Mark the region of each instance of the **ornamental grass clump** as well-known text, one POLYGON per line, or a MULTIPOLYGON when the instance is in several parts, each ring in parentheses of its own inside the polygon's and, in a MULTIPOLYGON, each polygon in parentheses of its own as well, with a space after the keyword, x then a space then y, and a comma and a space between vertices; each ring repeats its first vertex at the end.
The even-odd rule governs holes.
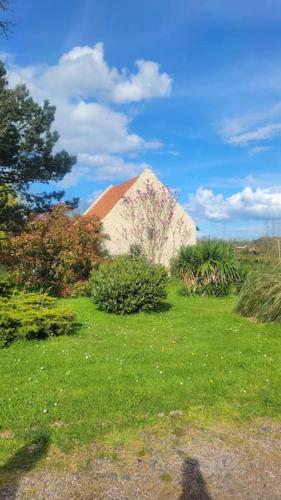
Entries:
POLYGON ((136 257, 132 258, 128 257, 118 257, 111 261, 99 265, 98 268, 93 270, 90 280, 93 301, 97 304, 97 307, 101 310, 117 314, 129 314, 141 311, 151 311, 155 310, 162 300, 166 298, 166 288, 168 277, 164 268, 159 265, 148 263, 143 257, 136 257))
POLYGON ((240 276, 239 266, 235 256, 233 246, 221 240, 208 240, 200 242, 197 246, 183 246, 179 251, 177 256, 174 260, 171 267, 172 274, 182 279, 185 285, 188 289, 187 295, 208 295, 223 296, 228 294, 232 286, 239 280, 240 276))
POLYGON ((250 273, 241 290, 238 301, 235 308, 235 311, 242 315, 253 319, 259 322, 281 322, 281 266, 279 265, 270 269, 250 273))

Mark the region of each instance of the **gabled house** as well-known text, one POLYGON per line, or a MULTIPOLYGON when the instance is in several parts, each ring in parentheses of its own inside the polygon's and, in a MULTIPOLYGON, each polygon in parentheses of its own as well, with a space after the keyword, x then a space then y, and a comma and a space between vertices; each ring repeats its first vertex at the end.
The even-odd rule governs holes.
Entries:
MULTIPOLYGON (((98 217, 102 220, 105 233, 109 235, 110 239, 106 243, 106 247, 110 254, 115 255, 127 254, 131 246, 138 243, 131 224, 125 212, 124 200, 128 199, 133 200, 147 189, 148 185, 158 192, 165 189, 163 185, 151 169, 146 168, 140 175, 118 185, 108 187, 93 203, 85 212, 83 216, 94 216, 98 217)), ((181 245, 196 245, 196 224, 179 203, 174 204, 172 218, 169 225, 169 229, 162 242, 163 247, 159 253, 157 248, 158 256, 157 260, 168 267, 171 258, 174 257, 181 245)), ((150 232, 155 230, 148 228, 147 237, 150 238, 150 232)), ((142 211, 141 207, 138 203, 138 210, 142 211)))

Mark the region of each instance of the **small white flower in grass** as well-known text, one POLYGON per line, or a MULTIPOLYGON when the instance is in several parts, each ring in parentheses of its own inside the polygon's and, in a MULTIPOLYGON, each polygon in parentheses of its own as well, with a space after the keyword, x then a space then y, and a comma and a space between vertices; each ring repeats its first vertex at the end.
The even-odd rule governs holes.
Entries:
POLYGON ((180 382, 180 385, 183 385, 183 382, 180 382))
POLYGON ((49 411, 45 408, 43 411, 43 413, 47 413, 49 411))
POLYGON ((54 403, 54 406, 57 406, 57 403, 54 403))

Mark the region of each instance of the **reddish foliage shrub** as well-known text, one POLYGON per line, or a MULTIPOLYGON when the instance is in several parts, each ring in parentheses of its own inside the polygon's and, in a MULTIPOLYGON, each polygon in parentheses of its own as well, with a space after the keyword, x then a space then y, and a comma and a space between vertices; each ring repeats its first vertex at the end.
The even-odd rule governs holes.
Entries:
POLYGON ((60 296, 71 295, 75 282, 87 280, 93 264, 100 260, 103 250, 103 242, 106 236, 102 231, 102 223, 97 219, 76 215, 70 216, 67 207, 63 204, 57 204, 49 213, 33 216, 28 221, 23 231, 20 235, 12 237, 10 241, 9 258, 11 265, 18 270, 23 284, 32 289, 47 291, 52 294, 60 296))

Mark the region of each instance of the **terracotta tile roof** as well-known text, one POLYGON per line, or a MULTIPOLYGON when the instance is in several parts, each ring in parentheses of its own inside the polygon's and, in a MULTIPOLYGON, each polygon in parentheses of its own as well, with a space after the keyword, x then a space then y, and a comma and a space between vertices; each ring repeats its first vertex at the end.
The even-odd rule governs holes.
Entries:
POLYGON ((97 200, 97 202, 93 204, 90 208, 85 214, 85 216, 95 216, 102 219, 109 213, 116 204, 125 194, 128 190, 135 182, 139 177, 135 177, 121 184, 112 187, 107 190, 101 198, 97 200))

